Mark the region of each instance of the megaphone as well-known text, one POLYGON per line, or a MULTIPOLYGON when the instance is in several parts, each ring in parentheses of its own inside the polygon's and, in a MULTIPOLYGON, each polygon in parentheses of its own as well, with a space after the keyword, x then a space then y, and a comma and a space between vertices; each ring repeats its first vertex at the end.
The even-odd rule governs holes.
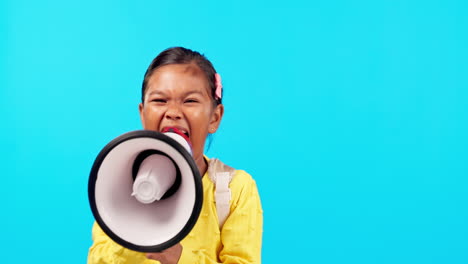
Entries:
POLYGON ((142 252, 159 252, 180 242, 191 230, 199 217, 203 200, 203 191, 200 173, 191 153, 190 143, 186 135, 175 128, 170 128, 161 133, 153 131, 143 130, 133 131, 119 136, 106 145, 97 156, 91 169, 88 186, 88 193, 91 210, 97 223, 108 236, 117 243, 131 250, 142 252))

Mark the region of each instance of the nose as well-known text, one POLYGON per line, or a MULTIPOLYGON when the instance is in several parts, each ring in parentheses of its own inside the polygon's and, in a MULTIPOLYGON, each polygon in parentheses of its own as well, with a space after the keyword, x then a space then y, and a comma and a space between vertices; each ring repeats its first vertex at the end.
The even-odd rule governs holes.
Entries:
POLYGON ((165 113, 165 117, 166 119, 175 120, 180 120, 182 117, 182 113, 178 105, 174 104, 170 104, 167 109, 165 113))

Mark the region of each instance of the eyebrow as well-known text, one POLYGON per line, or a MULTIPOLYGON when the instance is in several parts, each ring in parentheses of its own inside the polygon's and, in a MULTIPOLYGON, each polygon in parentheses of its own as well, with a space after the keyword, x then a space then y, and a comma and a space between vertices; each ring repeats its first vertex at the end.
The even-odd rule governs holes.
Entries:
MULTIPOLYGON (((203 95, 203 93, 199 91, 195 90, 190 90, 192 91, 189 91, 183 94, 183 96, 187 96, 193 94, 198 94, 203 95)), ((152 91, 147 95, 149 96, 155 94, 157 95, 161 95, 165 96, 167 94, 161 91, 155 90, 157 91, 152 91)))
POLYGON ((187 96, 193 94, 198 94, 203 95, 203 93, 199 91, 195 90, 191 90, 193 91, 189 91, 183 94, 185 96, 187 96))
POLYGON ((155 91, 150 91, 152 92, 148 93, 148 97, 149 96, 154 94, 165 95, 165 93, 157 90, 155 91))

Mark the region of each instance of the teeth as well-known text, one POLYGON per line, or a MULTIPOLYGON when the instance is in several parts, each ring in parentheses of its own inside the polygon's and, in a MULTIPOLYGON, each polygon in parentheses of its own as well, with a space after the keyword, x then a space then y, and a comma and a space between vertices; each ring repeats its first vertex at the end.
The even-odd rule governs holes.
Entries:
MULTIPOLYGON (((189 135, 188 131, 182 128, 178 127, 173 127, 175 128, 188 137, 189 137, 189 135)), ((165 130, 164 128, 163 131, 165 130)))

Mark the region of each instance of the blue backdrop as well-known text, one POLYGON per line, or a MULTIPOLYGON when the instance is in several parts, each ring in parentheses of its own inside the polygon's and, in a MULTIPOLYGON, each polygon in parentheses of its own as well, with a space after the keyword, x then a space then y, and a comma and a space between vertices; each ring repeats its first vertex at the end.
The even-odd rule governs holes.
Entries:
POLYGON ((463 0, 387 1, 203 1, 109 1, 8 0, 0 2, 0 85, 2 202, 0 263, 85 263, 93 220, 87 200, 87 180, 94 158, 106 143, 122 133, 141 128, 137 109, 143 75, 152 58, 167 47, 180 45, 205 53, 222 75, 225 88, 225 117, 207 155, 219 157, 232 166, 248 170, 257 181, 263 203, 264 219, 263 263, 468 263, 468 15, 468 5, 463 0))

